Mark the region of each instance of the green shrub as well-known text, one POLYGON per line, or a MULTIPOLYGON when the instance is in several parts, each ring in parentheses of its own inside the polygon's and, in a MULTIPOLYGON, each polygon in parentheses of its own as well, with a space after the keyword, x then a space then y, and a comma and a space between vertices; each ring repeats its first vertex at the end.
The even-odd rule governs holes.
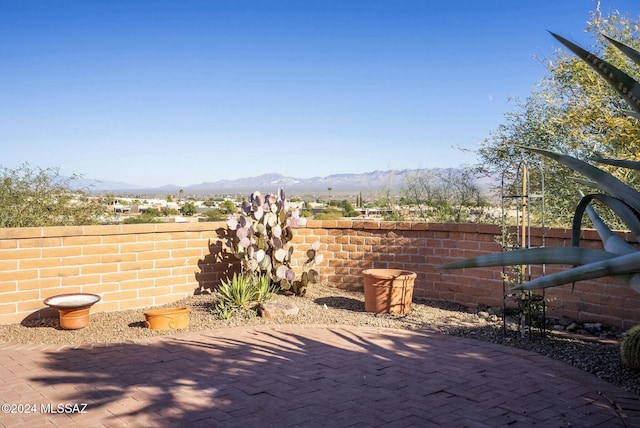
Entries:
POLYGON ((138 216, 130 217, 129 217, 124 220, 124 224, 136 224, 151 223, 155 223, 159 222, 159 218, 153 214, 145 213, 138 216))
POLYGON ((222 211, 218 209, 214 209, 206 212, 205 213, 206 218, 207 217, 208 221, 223 221, 228 219, 229 215, 222 212, 222 211))
POLYGON ((315 215, 314 218, 316 220, 338 220, 343 218, 344 217, 342 211, 334 210, 330 211, 327 211, 321 212, 315 215))
POLYGON ((640 370, 640 325, 637 325, 629 330, 621 345, 621 356, 623 364, 627 367, 633 370, 640 370))
POLYGON ((214 314, 222 319, 229 319, 236 313, 248 309, 253 302, 261 302, 269 300, 276 293, 276 287, 272 286, 270 278, 266 275, 254 275, 243 273, 241 274, 234 274, 232 278, 225 281, 221 281, 221 285, 218 291, 220 295, 213 310, 214 314))

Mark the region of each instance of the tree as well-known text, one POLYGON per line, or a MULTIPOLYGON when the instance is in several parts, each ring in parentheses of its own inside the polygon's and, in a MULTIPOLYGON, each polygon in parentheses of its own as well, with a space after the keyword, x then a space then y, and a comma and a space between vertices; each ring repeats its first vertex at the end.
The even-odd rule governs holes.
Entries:
POLYGON ((223 201, 220 205, 220 211, 227 214, 235 214, 237 210, 237 209, 233 201, 227 199, 223 201))
POLYGON ((183 205, 181 209, 182 214, 188 216, 193 216, 197 211, 194 202, 190 201, 186 201, 183 205))
MULTIPOLYGON (((516 284, 512 289, 528 291, 610 276, 626 282, 635 291, 640 292, 640 251, 633 245, 614 233, 591 205, 593 201, 598 201, 620 220, 636 238, 640 240, 640 191, 606 171, 590 163, 565 154, 529 147, 527 149, 574 170, 582 176, 581 183, 597 191, 581 197, 575 211, 572 227, 572 247, 539 247, 496 253, 441 266, 445 269, 533 264, 555 264, 574 265, 570 268, 516 284), (581 220, 585 214, 589 217, 602 241, 604 250, 580 247, 581 235, 581 220)), ((552 33, 554 37, 591 68, 624 99, 631 110, 628 114, 640 119, 640 83, 616 66, 563 37, 552 33)), ((640 160, 595 157, 590 160, 595 164, 640 171, 640 160)), ((607 36, 608 41, 640 67, 640 51, 607 36)), ((618 109, 615 104, 608 107, 618 109)))
POLYGON ((477 222, 489 220, 488 204, 482 194, 481 190, 475 181, 475 170, 470 168, 462 169, 449 169, 439 172, 435 172, 431 170, 425 170, 417 172, 406 179, 401 192, 402 196, 401 202, 414 208, 416 214, 421 220, 436 222, 477 222))
POLYGON ((26 163, 15 169, 0 166, 0 227, 40 227, 62 225, 81 225, 96 224, 107 215, 107 207, 96 198, 90 198, 78 182, 81 177, 76 175, 65 177, 60 174, 59 169, 53 168, 44 169, 30 166, 26 163))
POLYGON ((351 203, 347 200, 342 200, 340 201, 330 201, 328 205, 331 207, 336 207, 342 209, 342 217, 356 217, 360 215, 359 211, 355 211, 351 203))
MULTIPOLYGON (((548 74, 525 101, 517 101, 516 109, 505 116, 506 122, 498 127, 482 145, 478 152, 481 163, 481 169, 485 172, 506 174, 507 182, 513 182, 516 166, 520 160, 529 158, 519 146, 527 146, 565 153, 583 160, 593 157, 609 157, 635 160, 640 150, 640 127, 637 119, 630 115, 628 106, 609 85, 605 82, 584 62, 567 51, 560 49, 547 62, 548 74)), ((638 75, 638 67, 626 61, 621 53, 598 35, 605 34, 638 49, 640 42, 634 35, 638 30, 640 22, 616 11, 603 20, 598 7, 592 14, 586 30, 595 35, 595 46, 589 49, 605 60, 633 75, 638 75)), ((545 217, 549 225, 566 226, 570 224, 576 202, 579 198, 579 190, 585 186, 571 179, 574 174, 567 168, 554 162, 542 162, 542 170, 545 182, 546 208, 545 217)), ((639 178, 631 173, 610 168, 611 172, 632 185, 639 185, 639 178)), ((604 211, 602 216, 611 219, 604 211)))

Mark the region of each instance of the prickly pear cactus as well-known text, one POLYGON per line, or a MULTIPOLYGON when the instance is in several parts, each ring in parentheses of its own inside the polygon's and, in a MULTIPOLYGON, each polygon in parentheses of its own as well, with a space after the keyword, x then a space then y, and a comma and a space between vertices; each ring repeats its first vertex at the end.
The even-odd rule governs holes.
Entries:
POLYGON ((307 252, 308 260, 304 263, 301 277, 297 278, 295 273, 291 267, 292 256, 294 249, 290 242, 293 237, 293 228, 306 225, 306 219, 300 217, 298 209, 290 209, 283 190, 279 189, 277 193, 263 195, 259 192, 252 193, 248 201, 243 202, 240 216, 231 218, 227 224, 228 229, 236 232, 230 234, 227 245, 235 256, 241 260, 243 272, 255 275, 262 274, 269 275, 273 283, 277 284, 282 291, 299 295, 304 295, 308 284, 317 282, 319 276, 314 267, 322 261, 322 256, 317 253, 319 243, 314 244, 307 252))
POLYGON ((640 370, 640 324, 628 330, 628 335, 626 336, 621 345, 621 356, 623 364, 627 367, 633 370, 640 370))

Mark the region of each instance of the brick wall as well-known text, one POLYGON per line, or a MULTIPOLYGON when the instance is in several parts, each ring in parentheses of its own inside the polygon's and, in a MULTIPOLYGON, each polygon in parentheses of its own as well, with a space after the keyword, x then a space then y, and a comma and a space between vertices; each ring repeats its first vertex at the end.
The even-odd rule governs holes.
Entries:
MULTIPOLYGON (((221 278, 238 269, 237 261, 226 250, 221 235, 225 223, 179 223, 167 224, 0 229, 0 324, 20 322, 28 317, 50 316, 52 312, 41 303, 45 298, 62 293, 86 292, 100 294, 103 298, 91 311, 98 312, 146 307, 172 302, 198 291, 215 287, 221 278)), ((306 228, 296 229, 293 242, 296 247, 293 266, 299 268, 306 258, 305 251, 313 242, 320 241, 324 260, 319 267, 322 280, 333 286, 353 290, 362 290, 361 271, 368 268, 399 268, 417 272, 414 296, 454 301, 471 307, 502 305, 501 268, 467 269, 447 271, 438 268, 441 264, 500 250, 495 238, 501 235, 500 228, 492 225, 438 224, 411 222, 385 222, 358 220, 310 221, 306 228)), ((570 285, 547 290, 547 297, 555 299, 555 315, 586 321, 594 321, 625 328, 640 323, 640 295, 611 279, 578 283, 572 293, 570 285)), ((563 229, 551 229, 546 232, 546 246, 570 246, 570 232, 563 229)), ((599 240, 594 231, 584 231, 582 245, 600 248, 599 240)), ((532 241, 540 240, 540 230, 533 229, 532 241)), ((547 266, 547 272, 553 272, 557 267, 547 266)))
POLYGON ((53 312, 42 303, 45 298, 59 294, 79 292, 99 294, 103 299, 92 308, 92 312, 104 312, 158 305, 178 300, 203 288, 210 288, 234 268, 234 258, 225 252, 216 229, 224 226, 224 223, 177 223, 168 224, 0 229, 0 324, 20 322, 27 317, 50 316, 53 312))
MULTIPOLYGON (((500 240, 501 227, 492 225, 456 224, 437 224, 409 222, 344 221, 309 222, 306 240, 311 242, 310 235, 316 235, 324 245, 320 248, 326 259, 321 269, 322 279, 337 287, 347 289, 360 289, 364 286, 359 273, 365 268, 398 268, 418 273, 413 296, 453 301, 473 308, 486 305, 501 307, 503 303, 502 268, 482 268, 451 270, 442 270, 437 267, 443 264, 501 250, 500 240)), ((572 292, 571 285, 546 289, 546 297, 552 300, 555 309, 548 311, 550 316, 565 316, 576 320, 599 322, 609 325, 627 328, 640 323, 640 295, 625 284, 608 278, 602 280, 578 282, 572 292)), ((545 246, 571 246, 570 229, 547 229, 545 233, 545 246)), ((585 230, 582 235, 581 247, 603 248, 595 230, 585 230)), ((531 245, 541 245, 542 230, 533 228, 531 232, 531 245)), ((568 266, 546 265, 547 274, 563 269, 568 266)), ((635 244, 634 237, 629 234, 620 234, 625 239, 635 244)), ((540 274, 540 268, 533 270, 534 277, 540 274)))

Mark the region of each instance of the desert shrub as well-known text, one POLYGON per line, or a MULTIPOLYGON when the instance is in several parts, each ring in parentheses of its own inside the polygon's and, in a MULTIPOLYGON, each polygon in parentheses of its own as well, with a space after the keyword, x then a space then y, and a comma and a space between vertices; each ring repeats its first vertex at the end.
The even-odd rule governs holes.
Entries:
POLYGON ((266 275, 259 275, 255 276, 250 274, 242 273, 240 274, 234 274, 231 279, 223 280, 219 289, 219 297, 213 310, 214 314, 222 319, 228 319, 238 312, 249 308, 252 303, 269 301, 277 290, 266 275))

